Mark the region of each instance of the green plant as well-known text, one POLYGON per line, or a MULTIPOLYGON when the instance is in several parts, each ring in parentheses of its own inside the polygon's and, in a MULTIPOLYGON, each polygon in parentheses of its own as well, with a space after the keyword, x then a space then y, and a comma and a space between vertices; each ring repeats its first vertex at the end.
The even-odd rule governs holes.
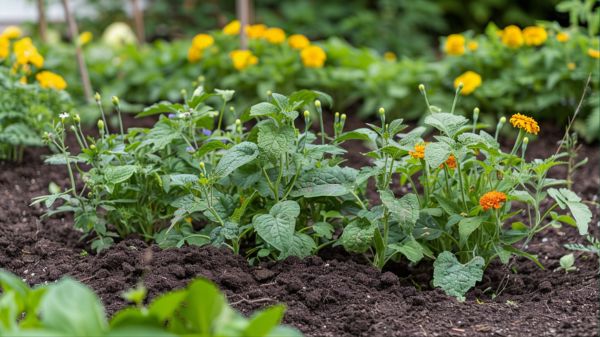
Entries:
POLYGON ((136 304, 119 311, 109 320, 106 316, 103 305, 94 292, 84 285, 70 278, 64 278, 53 284, 41 285, 31 288, 16 276, 0 268, 0 285, 3 291, 0 297, 0 334, 8 336, 185 336, 193 335, 212 336, 301 336, 300 332, 290 327, 280 325, 285 309, 284 305, 277 305, 256 313, 249 319, 244 317, 229 306, 225 297, 212 282, 200 278, 190 282, 186 288, 162 294, 144 306, 145 292, 142 287, 126 293, 125 297, 136 304))
POLYGON ((574 271, 578 269, 574 266, 575 261, 575 257, 572 253, 562 256, 559 261, 560 265, 561 266, 557 269, 562 269, 567 273, 570 271, 574 271))

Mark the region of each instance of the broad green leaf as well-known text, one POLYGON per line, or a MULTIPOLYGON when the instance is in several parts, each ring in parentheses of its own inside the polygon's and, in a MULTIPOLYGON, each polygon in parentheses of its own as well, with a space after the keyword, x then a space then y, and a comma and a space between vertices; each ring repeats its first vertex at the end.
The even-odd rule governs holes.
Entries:
POLYGON ((251 317, 248 325, 244 331, 244 336, 253 337, 259 337, 268 336, 269 334, 281 321, 285 312, 285 305, 277 305, 266 309, 256 314, 251 317))
POLYGON ((326 239, 331 239, 334 229, 332 225, 326 222, 318 222, 312 225, 313 232, 314 231, 317 235, 326 239))
POLYGON ((353 190, 348 186, 354 183, 358 172, 354 168, 334 166, 326 166, 304 172, 297 180, 295 184, 295 189, 289 194, 293 197, 303 197, 308 198, 326 196, 341 196, 349 193, 353 190))
POLYGON ((294 143, 295 137, 293 128, 287 125, 278 126, 274 121, 271 120, 258 125, 258 139, 257 144, 262 153, 272 160, 279 160, 283 154, 295 151, 294 143))
POLYGON ((434 272, 433 285, 442 289, 447 295, 455 297, 460 301, 464 301, 466 292, 474 286, 476 282, 481 281, 483 274, 483 268, 485 263, 483 258, 479 256, 475 256, 472 260, 465 264, 461 264, 451 252, 443 251, 436 259, 434 263, 434 272))
POLYGON ((561 257, 559 261, 560 263, 561 268, 567 270, 573 267, 575 260, 573 253, 571 253, 561 257))
POLYGON ((345 227, 343 232, 339 240, 347 251, 357 253, 362 253, 366 251, 369 247, 374 236, 375 227, 365 220, 358 219, 351 222, 345 227))
POLYGON ((336 142, 340 143, 347 140, 357 140, 370 141, 374 142, 378 138, 377 133, 372 130, 365 128, 361 128, 346 132, 336 138, 336 142))
POLYGON ((448 144, 437 142, 428 144, 425 148, 425 160, 429 166, 429 167, 433 168, 437 168, 446 161, 451 153, 451 148, 448 144))
POLYGON ((582 203, 581 202, 581 198, 571 191, 565 188, 558 189, 550 188, 547 193, 557 202, 561 209, 569 208, 572 215, 576 222, 580 235, 584 235, 587 234, 589 224, 592 218, 592 214, 588 206, 582 203))
POLYGON ((442 112, 438 113, 433 113, 429 115, 425 118, 424 123, 434 127, 445 134, 449 137, 453 138, 456 134, 461 128, 463 126, 469 122, 465 117, 448 113, 442 112))
POLYGON ((169 101, 164 101, 152 105, 146 108, 140 113, 136 115, 136 118, 149 116, 157 114, 166 113, 176 113, 179 111, 183 110, 183 106, 181 104, 168 102, 169 101))
POLYGON ((266 116, 273 115, 277 114, 280 110, 278 107, 273 104, 267 102, 263 102, 252 106, 250 109, 250 115, 254 117, 259 116, 266 116))
POLYGON ((120 166, 109 166, 104 169, 104 177, 107 183, 116 184, 126 181, 137 171, 137 166, 133 165, 124 165, 120 166))
POLYGON ((192 282, 187 288, 187 293, 186 304, 183 308, 181 314, 185 319, 187 323, 193 327, 193 331, 197 331, 201 335, 210 336, 213 330, 213 325, 227 305, 224 296, 212 282, 204 279, 199 279, 192 282))
POLYGON ((213 171, 214 174, 220 177, 224 177, 228 175, 238 168, 254 160, 258 155, 258 148, 256 144, 249 142, 242 142, 228 149, 221 158, 213 171))
POLYGON ((479 216, 475 217, 464 218, 460 220, 458 225, 459 229, 460 243, 462 247, 467 241, 469 237, 473 232, 479 228, 481 223, 487 218, 483 216, 479 216))
POLYGON ((401 199, 396 199, 391 191, 380 191, 380 197, 383 204, 387 207, 391 214, 393 219, 397 220, 402 226, 413 226, 417 221, 419 217, 419 203, 416 195, 411 193, 404 195, 401 199))
POLYGON ((412 262, 415 263, 419 262, 424 256, 422 246, 415 240, 413 239, 409 241, 402 244, 389 244, 389 248, 399 252, 412 262))
POLYGON ((286 251, 292 244, 295 228, 296 219, 300 212, 300 208, 297 202, 289 200, 277 203, 273 206, 268 214, 259 215, 254 217, 253 222, 253 226, 260 237, 275 248, 282 252, 286 251))

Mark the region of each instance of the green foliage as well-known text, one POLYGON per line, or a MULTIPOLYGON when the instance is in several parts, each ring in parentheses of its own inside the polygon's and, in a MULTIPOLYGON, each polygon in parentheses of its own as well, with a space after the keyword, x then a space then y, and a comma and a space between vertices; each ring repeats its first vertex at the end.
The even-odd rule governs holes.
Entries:
POLYGON ((182 336, 196 335, 209 336, 301 336, 300 332, 290 327, 280 325, 285 309, 284 305, 277 305, 256 313, 250 318, 246 318, 231 308, 228 304, 225 297, 212 282, 205 279, 192 280, 185 289, 177 290, 160 295, 151 301, 147 307, 142 304, 146 293, 144 288, 139 295, 135 307, 128 307, 119 311, 109 320, 106 315, 103 305, 95 293, 86 286, 70 278, 64 278, 51 285, 41 285, 31 288, 14 275, 4 270, 0 270, 0 285, 3 291, 0 297, 0 334, 14 336, 182 336))
POLYGON ((478 282, 482 280, 484 262, 483 258, 477 256, 465 264, 461 264, 451 252, 445 251, 438 255, 434 263, 434 271, 433 286, 442 288, 448 295, 456 297, 461 301, 465 300, 464 294, 478 282))

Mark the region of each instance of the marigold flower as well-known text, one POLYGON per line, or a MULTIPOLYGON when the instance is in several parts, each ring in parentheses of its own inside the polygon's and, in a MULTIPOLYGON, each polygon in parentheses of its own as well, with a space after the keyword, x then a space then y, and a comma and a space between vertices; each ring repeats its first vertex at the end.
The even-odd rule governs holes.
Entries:
POLYGON ((62 90, 66 88, 67 84, 61 76, 56 74, 49 71, 43 71, 36 74, 36 79, 40 84, 41 88, 50 88, 58 90, 62 90))
POLYGON ((189 48, 187 57, 189 62, 192 63, 194 63, 198 61, 202 58, 203 54, 203 50, 196 48, 194 48, 193 46, 189 48))
POLYGON ((479 87, 481 86, 482 82, 482 77, 477 73, 472 71, 468 71, 458 76, 454 81, 454 87, 457 88, 462 83, 463 87, 461 91, 461 95, 468 95, 475 91, 479 87))
POLYGON ((596 59, 600 58, 600 50, 596 49, 589 48, 587 52, 588 56, 593 57, 591 58, 596 58, 596 59))
POLYGON ((233 20, 225 26, 224 27, 222 30, 224 34, 229 35, 236 35, 240 33, 241 25, 240 21, 237 20, 233 20))
POLYGON ((288 39, 288 43, 292 48, 296 49, 301 50, 309 46, 311 44, 310 43, 309 39, 305 36, 301 34, 292 34, 288 39))
POLYGON ((523 38, 526 45, 533 46, 538 46, 544 43, 547 39, 547 33, 544 27, 537 26, 528 26, 523 31, 523 38))
POLYGON ((198 34, 193 38, 192 42, 192 46, 198 49, 202 50, 207 48, 213 45, 214 43, 214 39, 211 35, 205 34, 198 34))
POLYGON ((14 52, 16 57, 17 65, 25 66, 30 63, 39 68, 43 67, 44 60, 43 58, 34 45, 29 37, 24 38, 19 40, 14 43, 14 52))
POLYGON ((498 209, 501 207, 501 203, 504 203, 507 199, 506 194, 496 191, 491 191, 486 193, 480 198, 479 203, 482 207, 484 211, 486 211, 491 208, 498 209))
POLYGON ((0 35, 10 40, 11 39, 16 39, 22 36, 22 31, 19 27, 15 26, 7 26, 0 35))
POLYGON ((567 64, 567 68, 572 71, 573 70, 576 68, 576 64, 574 62, 570 62, 567 64))
POLYGON ((283 43, 286 39, 286 35, 283 29, 274 27, 273 28, 269 28, 265 31, 264 36, 268 42, 272 43, 273 44, 279 44, 283 43))
POLYGON ((569 34, 564 32, 560 32, 556 35, 556 39, 557 41, 562 43, 567 42, 570 38, 569 34))
POLYGON ((250 25, 245 27, 245 32, 247 36, 251 39, 256 39, 263 38, 267 29, 267 26, 263 24, 256 24, 254 25, 250 25))
POLYGON ((514 25, 510 25, 503 30, 502 35, 502 43, 507 46, 511 48, 516 48, 520 47, 523 43, 523 36, 522 32, 520 28, 514 25))
POLYGON ((446 54, 451 55, 463 55, 465 52, 465 37, 459 34, 452 34, 447 37, 444 47, 446 54))
POLYGON ((10 52, 10 43, 9 39, 3 36, 0 36, 0 59, 2 59, 7 58, 10 52))
POLYGON ((471 51, 475 51, 477 50, 479 45, 478 46, 478 42, 474 41, 469 41, 467 45, 467 48, 471 51))
POLYGON ((317 46, 308 46, 302 50, 300 55, 303 63, 305 67, 314 68, 322 68, 327 58, 325 51, 321 48, 317 46))
POLYGON ((84 45, 88 44, 93 39, 93 35, 91 32, 87 31, 83 32, 79 35, 78 40, 79 45, 83 46, 84 45))
POLYGON ((258 63, 258 58, 254 55, 253 55, 251 51, 247 50, 235 50, 230 53, 230 57, 233 63, 234 67, 238 70, 242 70, 250 66, 258 63))
POLYGON ((440 165, 439 167, 443 169, 444 165, 451 169, 455 169, 457 167, 456 163, 456 159, 454 155, 451 154, 445 162, 445 163, 440 165))
POLYGON ((415 145, 414 151, 409 151, 409 155, 414 158, 421 159, 423 159, 425 155, 425 149, 427 145, 427 143, 419 143, 415 145))
POLYGON ((390 51, 386 52, 385 52, 383 56, 385 60, 392 62, 397 60, 397 57, 395 53, 390 51))
POLYGON ((510 117, 510 123, 515 127, 523 130, 531 134, 537 135, 540 130, 538 123, 532 118, 518 113, 515 114, 510 117))

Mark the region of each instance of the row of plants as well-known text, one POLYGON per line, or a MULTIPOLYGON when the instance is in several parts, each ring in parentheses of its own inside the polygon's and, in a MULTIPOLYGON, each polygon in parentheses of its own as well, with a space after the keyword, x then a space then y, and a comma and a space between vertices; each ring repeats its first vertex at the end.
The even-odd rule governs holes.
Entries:
MULTIPOLYGON (((402 119, 394 119, 382 108, 377 111, 381 122, 353 130, 345 130, 346 114, 333 114, 332 134, 325 133, 323 107, 333 105, 329 96, 317 91, 302 90, 287 96, 271 92, 266 101, 254 105, 231 124, 225 124, 225 115, 236 113, 231 104, 235 93, 230 90, 205 91, 201 85, 179 103, 162 102, 147 108, 137 116, 161 115, 153 127, 109 130, 104 112, 98 123, 99 137, 86 136, 80 128, 78 115, 63 114, 44 139, 60 151, 46 159, 47 164, 66 165, 71 185, 33 201, 49 207, 46 217, 59 213, 74 213, 74 226, 95 238, 91 246, 98 251, 109 247, 116 239, 137 233, 165 248, 186 245, 213 245, 227 247, 237 254, 243 254, 253 263, 265 260, 280 260, 290 256, 307 257, 328 246, 341 246, 349 252, 363 254, 380 270, 389 262, 405 259, 412 263, 434 260, 434 285, 460 299, 478 281, 491 261, 498 259, 505 264, 511 263, 511 256, 525 256, 542 267, 536 256, 526 252, 527 245, 534 236, 551 226, 572 225, 583 235, 587 234, 592 212, 569 187, 567 180, 548 178, 548 170, 567 163, 568 151, 560 151, 547 158, 528 160, 526 154, 530 138, 541 132, 534 118, 517 113, 492 125, 480 123, 480 109, 474 109, 472 120, 455 113, 463 85, 459 85, 451 109, 444 110, 429 104, 424 86, 419 87, 427 106, 423 125, 406 132, 402 119), (356 169, 345 164, 343 143, 350 140, 363 141, 371 150, 364 154, 366 164, 356 169), (499 139, 508 123, 518 132, 509 153, 500 148, 499 139), (81 153, 71 153, 65 142, 67 131, 71 129, 81 148, 81 153), (374 203, 365 196, 369 180, 374 182, 381 204, 374 203), (400 197, 394 194, 405 185, 410 191, 400 197), (317 133, 310 128, 314 120, 319 125, 317 133)), ((112 100, 116 111, 120 111, 120 101, 115 96, 112 100)))
POLYGON ((191 281, 186 288, 173 291, 158 296, 145 306, 147 290, 141 285, 122 294, 123 298, 133 305, 118 311, 108 320, 104 307, 96 294, 86 286, 79 282, 67 277, 48 285, 39 285, 31 288, 17 276, 0 268, 0 335, 5 336, 137 336, 262 336, 303 336, 300 332, 291 327, 280 325, 285 311, 284 305, 276 305, 255 313, 250 318, 246 318, 229 306, 225 297, 211 281, 201 278, 191 281))

